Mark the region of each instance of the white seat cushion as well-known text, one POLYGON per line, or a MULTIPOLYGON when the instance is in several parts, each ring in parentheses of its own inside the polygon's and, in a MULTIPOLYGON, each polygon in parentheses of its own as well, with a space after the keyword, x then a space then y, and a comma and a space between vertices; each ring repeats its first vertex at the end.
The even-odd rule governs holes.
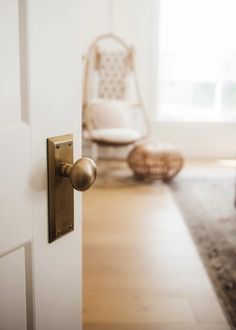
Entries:
POLYGON ((91 138, 94 140, 99 142, 119 144, 127 144, 132 143, 138 140, 141 136, 139 132, 137 130, 133 129, 129 129, 121 128, 122 129, 117 128, 113 128, 111 129, 95 129, 90 132, 91 134, 91 138))
POLYGON ((89 107, 91 115, 92 122, 92 126, 96 129, 121 128, 131 128, 132 119, 130 115, 130 108, 128 103, 120 100, 116 100, 110 99, 111 100, 103 99, 94 99, 89 102, 89 107))

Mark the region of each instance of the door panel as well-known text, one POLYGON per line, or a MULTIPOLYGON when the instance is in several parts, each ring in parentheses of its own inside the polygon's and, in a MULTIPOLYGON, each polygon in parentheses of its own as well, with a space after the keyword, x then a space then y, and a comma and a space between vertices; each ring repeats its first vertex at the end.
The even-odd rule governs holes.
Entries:
POLYGON ((19 25, 18 4, 18 0, 1 0, 0 9, 0 44, 1 50, 0 73, 0 96, 1 116, 1 120, 7 121, 12 120, 20 120, 21 116, 20 107, 20 75, 19 52, 19 25))
POLYGON ((80 77, 81 55, 79 45, 79 0, 0 0, 0 7, 0 150, 1 158, 0 167, 1 177, 0 198, 1 202, 0 213, 0 274, 2 282, 0 286, 0 307, 3 307, 4 317, 0 317, 0 329, 9 329, 64 330, 81 329, 81 193, 75 192, 75 230, 50 244, 48 242, 48 216, 46 139, 52 136, 71 133, 74 135, 74 160, 80 158, 81 95, 80 77))
POLYGON ((0 272, 1 276, 0 287, 0 296, 5 298, 0 300, 0 311, 1 329, 20 329, 18 330, 26 329, 27 324, 26 315, 26 289, 25 285, 26 281, 25 276, 25 252, 22 247, 8 254, 0 259, 0 272))
POLYGON ((15 0, 2 0, 0 3, 0 47, 1 51, 0 64, 0 150, 1 160, 0 164, 1 178, 0 198, 1 202, 0 213, 1 228, 0 235, 0 275, 1 279, 0 284, 0 329, 24 329, 29 328, 32 324, 32 308, 29 304, 30 301, 32 306, 32 270, 25 252, 32 248, 29 243, 32 239, 32 202, 30 182, 31 156, 30 126, 23 121, 23 112, 26 113, 26 106, 23 110, 22 96, 25 91, 25 85, 22 84, 22 73, 21 66, 24 52, 20 41, 22 36, 21 23, 23 16, 18 15, 23 2, 15 0), (25 271, 26 265, 29 269, 27 276, 25 271))
POLYGON ((1 173, 1 179, 0 200, 2 201, 0 210, 1 222, 1 228, 4 228, 4 233, 1 229, 0 250, 0 254, 4 254, 8 251, 22 245, 26 242, 31 240, 32 234, 32 223, 31 218, 32 214, 31 199, 32 201, 29 177, 30 169, 30 131, 28 126, 22 122, 2 122, 0 129, 1 173))

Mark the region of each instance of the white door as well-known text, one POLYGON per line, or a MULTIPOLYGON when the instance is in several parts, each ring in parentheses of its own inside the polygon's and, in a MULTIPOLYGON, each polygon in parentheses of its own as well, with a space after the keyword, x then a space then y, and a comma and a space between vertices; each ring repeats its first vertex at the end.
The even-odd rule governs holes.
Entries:
POLYGON ((81 59, 79 45, 79 0, 0 0, 0 164, 1 181, 0 190, 0 329, 15 330, 27 329, 46 330, 60 330, 81 329, 81 193, 75 192, 75 227, 74 231, 49 244, 48 239, 47 171, 46 152, 46 138, 69 133, 74 135, 74 160, 80 157, 80 102, 80 71, 81 59))

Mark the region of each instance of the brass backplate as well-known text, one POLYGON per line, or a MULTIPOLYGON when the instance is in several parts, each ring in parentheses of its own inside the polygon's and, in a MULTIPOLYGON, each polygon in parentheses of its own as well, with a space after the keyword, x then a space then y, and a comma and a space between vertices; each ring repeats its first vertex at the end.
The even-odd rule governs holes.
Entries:
POLYGON ((47 154, 48 176, 48 205, 49 227, 49 243, 50 243, 67 233, 73 231, 74 227, 74 195, 73 188, 70 182, 69 178, 61 176, 59 170, 62 163, 68 163, 73 164, 73 136, 68 134, 47 139, 47 154))

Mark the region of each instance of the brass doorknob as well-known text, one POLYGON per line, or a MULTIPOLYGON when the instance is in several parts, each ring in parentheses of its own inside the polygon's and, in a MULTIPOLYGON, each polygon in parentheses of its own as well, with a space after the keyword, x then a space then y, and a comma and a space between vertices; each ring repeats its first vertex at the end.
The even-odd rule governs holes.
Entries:
POLYGON ((65 177, 69 177, 72 185, 76 190, 81 191, 85 191, 91 187, 94 183, 96 179, 97 174, 97 170, 96 165, 92 159, 85 157, 82 158, 78 160, 72 165, 68 163, 63 163, 60 167, 60 174, 65 177))

